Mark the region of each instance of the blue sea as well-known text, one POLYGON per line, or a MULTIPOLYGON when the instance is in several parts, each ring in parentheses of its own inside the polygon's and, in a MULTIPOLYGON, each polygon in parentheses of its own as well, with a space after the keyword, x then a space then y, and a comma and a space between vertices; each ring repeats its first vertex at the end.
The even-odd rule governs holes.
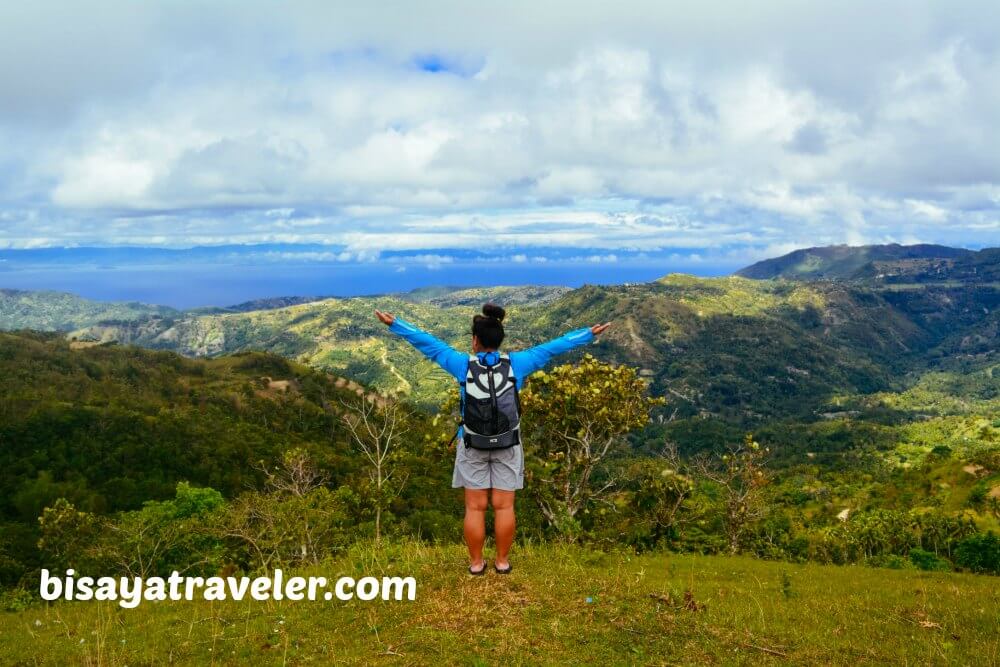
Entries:
POLYGON ((255 299, 283 296, 352 296, 407 291, 418 287, 439 286, 559 285, 573 287, 589 284, 614 284, 651 281, 674 271, 706 276, 729 274, 740 265, 674 263, 659 259, 650 261, 521 263, 511 262, 453 262, 434 267, 416 264, 316 262, 274 263, 198 263, 109 266, 90 265, 12 266, 0 271, 0 288, 64 291, 101 301, 137 301, 182 309, 205 306, 226 306, 255 299))

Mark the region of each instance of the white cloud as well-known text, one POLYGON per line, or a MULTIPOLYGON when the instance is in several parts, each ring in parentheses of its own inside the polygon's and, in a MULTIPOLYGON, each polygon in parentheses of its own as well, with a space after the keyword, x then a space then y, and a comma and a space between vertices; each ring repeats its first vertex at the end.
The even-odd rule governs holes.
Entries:
POLYGON ((969 244, 997 243, 1000 214, 1000 57, 993 29, 1000 10, 986 1, 953 8, 918 2, 812 4, 789 1, 755 5, 637 2, 613 9, 576 3, 513 3, 499 16, 491 6, 431 2, 416 13, 403 3, 347 7, 338 3, 302 2, 283 12, 264 4, 222 2, 208 8, 180 3, 105 2, 90 8, 67 2, 59 11, 34 6, 0 7, 0 138, 8 148, 0 158, 0 228, 6 244, 297 242, 343 243, 352 250, 475 248, 486 234, 500 246, 622 249, 728 247, 773 248, 829 243, 913 239, 969 244))

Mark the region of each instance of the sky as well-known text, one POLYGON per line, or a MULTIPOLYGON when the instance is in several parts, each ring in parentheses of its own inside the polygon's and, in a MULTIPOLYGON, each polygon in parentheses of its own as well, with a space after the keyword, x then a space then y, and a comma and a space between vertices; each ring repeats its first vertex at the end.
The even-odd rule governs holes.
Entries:
POLYGON ((331 245, 341 260, 375 261, 388 250, 447 257, 450 252, 489 249, 528 261, 545 261, 547 251, 613 261, 634 253, 743 264, 801 247, 838 243, 933 242, 969 247, 1000 246, 1000 6, 995 2, 666 2, 343 3, 331 2, 93 2, 0 3, 0 248, 127 245, 172 247, 266 243, 331 245))

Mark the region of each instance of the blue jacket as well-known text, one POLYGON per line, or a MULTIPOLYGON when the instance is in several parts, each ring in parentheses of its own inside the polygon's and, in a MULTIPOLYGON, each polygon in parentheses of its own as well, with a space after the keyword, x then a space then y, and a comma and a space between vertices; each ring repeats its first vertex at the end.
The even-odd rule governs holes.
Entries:
MULTIPOLYGON (((470 356, 462 353, 432 335, 421 330, 405 320, 397 317, 389 328, 394 333, 400 336, 431 360, 435 362, 462 384, 465 380, 470 356)), ((557 339, 523 350, 509 353, 511 368, 515 376, 518 389, 522 388, 524 380, 533 373, 541 369, 555 356, 572 350, 593 340, 595 335, 588 328, 582 328, 567 333, 557 339)), ((480 358, 489 353, 480 353, 480 358)))

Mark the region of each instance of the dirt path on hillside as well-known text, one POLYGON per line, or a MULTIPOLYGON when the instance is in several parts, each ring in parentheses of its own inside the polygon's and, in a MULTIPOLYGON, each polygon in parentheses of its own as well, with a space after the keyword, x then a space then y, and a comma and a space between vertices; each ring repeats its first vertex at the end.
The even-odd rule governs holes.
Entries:
POLYGON ((383 364, 387 366, 391 374, 398 378, 403 387, 402 391, 409 394, 412 390, 412 386, 406 378, 400 374, 388 358, 388 351, 384 348, 381 353, 380 359, 383 364))

